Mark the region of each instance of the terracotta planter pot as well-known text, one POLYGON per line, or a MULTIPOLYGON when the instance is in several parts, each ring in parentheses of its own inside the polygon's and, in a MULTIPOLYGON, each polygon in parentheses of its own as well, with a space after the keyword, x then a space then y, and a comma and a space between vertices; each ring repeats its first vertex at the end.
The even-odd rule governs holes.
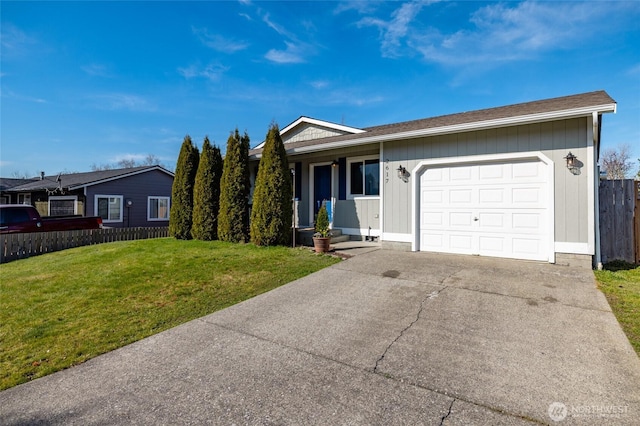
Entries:
POLYGON ((329 251, 331 238, 329 237, 313 237, 314 246, 316 254, 317 253, 325 253, 329 251))

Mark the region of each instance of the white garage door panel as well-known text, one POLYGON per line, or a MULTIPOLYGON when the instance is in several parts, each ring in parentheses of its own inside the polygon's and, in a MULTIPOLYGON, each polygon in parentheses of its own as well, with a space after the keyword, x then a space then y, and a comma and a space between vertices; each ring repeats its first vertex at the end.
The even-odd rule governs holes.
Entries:
POLYGON ((548 240, 548 198, 547 166, 538 160, 525 162, 497 163, 433 168, 426 170, 420 178, 421 191, 420 210, 420 250, 539 260, 548 260, 548 240))
POLYGON ((504 247, 505 239, 500 237, 496 237, 480 236, 479 239, 480 247, 480 251, 491 252, 498 254, 502 253, 504 251, 504 247))

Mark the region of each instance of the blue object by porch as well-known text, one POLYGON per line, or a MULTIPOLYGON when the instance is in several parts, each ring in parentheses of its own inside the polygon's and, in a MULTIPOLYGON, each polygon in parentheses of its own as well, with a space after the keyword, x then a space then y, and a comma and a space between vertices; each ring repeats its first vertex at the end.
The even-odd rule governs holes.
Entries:
POLYGON ((340 200, 346 200, 346 157, 340 157, 338 160, 338 173, 339 177, 338 190, 339 193, 338 198, 340 200))

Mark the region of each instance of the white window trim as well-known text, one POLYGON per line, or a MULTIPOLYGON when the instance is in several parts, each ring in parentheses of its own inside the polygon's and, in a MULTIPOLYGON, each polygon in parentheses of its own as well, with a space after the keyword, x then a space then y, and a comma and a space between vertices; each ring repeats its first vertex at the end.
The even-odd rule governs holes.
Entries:
POLYGON ((169 221, 169 220, 171 201, 169 196, 148 196, 147 199, 147 221, 169 221), (156 200, 166 199, 167 201, 167 218, 154 218, 150 217, 151 209, 150 203, 152 199, 158 199, 156 200))
POLYGON ((94 197, 94 215, 99 217, 98 208, 98 198, 116 198, 120 199, 120 212, 119 210, 120 220, 115 220, 103 219, 103 223, 122 223, 124 219, 124 213, 123 215, 124 205, 124 200, 122 195, 117 195, 96 194, 94 197))
MULTIPOLYGON (((380 177, 383 174, 379 174, 379 194, 377 195, 351 194, 351 164, 357 162, 363 162, 369 160, 378 160, 380 165, 380 155, 368 155, 370 156, 351 157, 346 159, 346 199, 351 200, 357 199, 361 200, 374 199, 380 199, 380 177)), ((364 181, 363 183, 363 192, 364 190, 364 181)))
POLYGON ((47 205, 48 207, 48 215, 51 216, 51 201, 54 200, 73 200, 74 202, 74 215, 77 215, 78 207, 77 196, 49 196, 47 205))

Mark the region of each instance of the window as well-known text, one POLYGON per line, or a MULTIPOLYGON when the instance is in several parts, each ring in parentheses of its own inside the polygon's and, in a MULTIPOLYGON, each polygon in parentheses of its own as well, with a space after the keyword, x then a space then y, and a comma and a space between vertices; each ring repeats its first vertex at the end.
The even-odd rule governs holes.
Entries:
POLYGON ((102 217, 103 223, 114 222, 122 222, 123 214, 123 196, 105 195, 95 195, 95 215, 102 217))
POLYGON ((164 221, 169 220, 170 202, 170 198, 162 196, 148 196, 148 212, 147 219, 150 221, 164 221))
POLYGON ((18 204, 31 205, 31 194, 29 193, 22 193, 18 194, 18 204))
POLYGON ((77 196, 51 196, 50 195, 48 209, 49 216, 60 216, 77 215, 77 196))
POLYGON ((349 193, 351 197, 362 196, 379 196, 379 158, 365 158, 363 159, 356 159, 350 160, 348 169, 349 173, 349 193))
POLYGON ((20 208, 9 208, 0 210, 0 226, 9 226, 14 224, 21 223, 30 222, 31 219, 26 209, 20 208))

